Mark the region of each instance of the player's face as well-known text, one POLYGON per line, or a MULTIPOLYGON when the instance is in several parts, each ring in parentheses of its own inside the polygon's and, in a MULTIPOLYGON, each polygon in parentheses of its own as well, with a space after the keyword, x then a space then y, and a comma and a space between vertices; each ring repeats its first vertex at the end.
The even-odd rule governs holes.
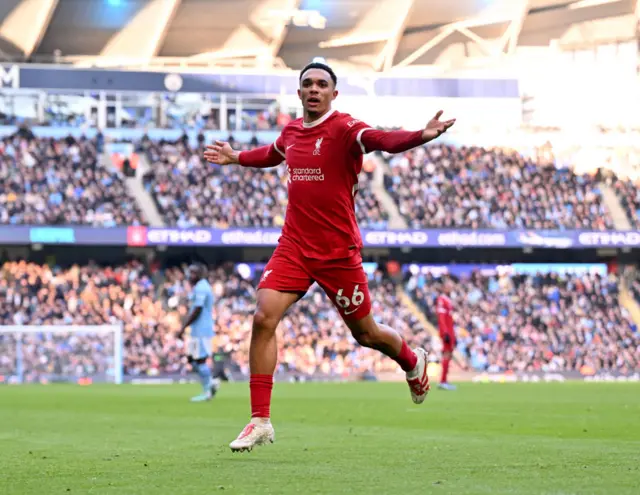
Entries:
POLYGON ((298 90, 298 94, 302 102, 303 108, 308 115, 313 116, 317 118, 325 114, 331 107, 331 103, 338 95, 332 80, 327 72, 319 69, 312 69, 306 72, 298 90))
POLYGON ((191 284, 195 284, 196 283, 200 280, 201 276, 200 270, 198 266, 193 266, 189 268, 188 273, 188 277, 191 284))

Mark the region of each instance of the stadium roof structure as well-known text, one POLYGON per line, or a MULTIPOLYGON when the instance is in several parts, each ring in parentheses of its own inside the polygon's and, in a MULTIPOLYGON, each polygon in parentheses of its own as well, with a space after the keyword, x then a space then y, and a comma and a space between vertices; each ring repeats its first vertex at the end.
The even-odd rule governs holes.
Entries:
POLYGON ((386 71, 411 66, 454 67, 512 54, 524 47, 583 47, 638 38, 640 30, 640 0, 1 0, 0 5, 0 60, 71 63, 82 66, 141 67, 207 67, 300 68, 316 56, 360 70, 386 71))

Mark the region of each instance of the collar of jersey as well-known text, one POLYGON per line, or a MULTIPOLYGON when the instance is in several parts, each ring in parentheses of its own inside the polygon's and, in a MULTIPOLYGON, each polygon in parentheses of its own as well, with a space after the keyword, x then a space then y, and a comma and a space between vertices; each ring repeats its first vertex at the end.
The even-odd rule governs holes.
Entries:
POLYGON ((329 118, 335 111, 335 109, 332 109, 329 111, 324 115, 320 118, 314 121, 307 123, 308 122, 303 122, 303 127, 306 128, 312 128, 317 126, 321 124, 329 118))

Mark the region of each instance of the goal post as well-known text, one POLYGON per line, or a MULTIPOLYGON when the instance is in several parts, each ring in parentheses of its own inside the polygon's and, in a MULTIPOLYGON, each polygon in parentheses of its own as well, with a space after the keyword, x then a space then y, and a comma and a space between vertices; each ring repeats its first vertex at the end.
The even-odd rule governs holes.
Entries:
POLYGON ((0 381, 6 383, 93 382, 111 382, 119 384, 123 381, 123 330, 121 325, 0 325, 0 381))

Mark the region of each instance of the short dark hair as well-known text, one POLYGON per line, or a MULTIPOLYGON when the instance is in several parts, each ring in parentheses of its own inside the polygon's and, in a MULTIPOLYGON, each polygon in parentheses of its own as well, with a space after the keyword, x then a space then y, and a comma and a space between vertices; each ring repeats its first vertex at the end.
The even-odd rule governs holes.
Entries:
POLYGON ((337 77, 333 70, 327 65, 323 63, 318 62, 314 62, 305 66, 300 73, 299 82, 302 82, 302 77, 305 72, 311 69, 318 69, 328 72, 335 86, 337 85, 337 77))
POLYGON ((206 265, 202 263, 197 261, 194 261, 189 265, 188 270, 188 274, 192 271, 200 272, 199 273, 202 277, 206 277, 207 271, 206 265))

